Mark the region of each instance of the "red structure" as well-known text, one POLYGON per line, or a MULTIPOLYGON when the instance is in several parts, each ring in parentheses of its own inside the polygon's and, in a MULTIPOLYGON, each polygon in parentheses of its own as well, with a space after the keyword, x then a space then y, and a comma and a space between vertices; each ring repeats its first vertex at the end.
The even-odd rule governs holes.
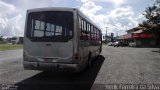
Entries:
POLYGON ((132 38, 134 38, 137 39, 135 38, 141 39, 145 39, 154 37, 150 34, 144 33, 133 33, 132 36, 132 38))
POLYGON ((130 39, 143 39, 152 38, 153 36, 153 35, 145 33, 131 33, 133 34, 128 34, 120 36, 119 35, 119 39, 125 39, 123 40, 130 39))
POLYGON ((128 44, 132 43, 133 45, 133 42, 135 46, 150 46, 154 44, 154 42, 152 38, 154 37, 152 34, 144 32, 142 29, 138 30, 132 29, 134 30, 127 30, 129 31, 128 34, 122 35, 118 37, 118 40, 125 42, 129 43, 128 44))

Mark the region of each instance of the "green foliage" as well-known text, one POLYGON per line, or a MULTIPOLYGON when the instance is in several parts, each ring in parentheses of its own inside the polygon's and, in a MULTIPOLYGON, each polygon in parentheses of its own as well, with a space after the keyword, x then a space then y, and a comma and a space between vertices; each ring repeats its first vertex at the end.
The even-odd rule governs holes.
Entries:
POLYGON ((102 44, 107 44, 107 42, 108 41, 104 40, 103 39, 102 44))
POLYGON ((157 24, 160 20, 160 1, 158 0, 156 0, 152 6, 147 7, 144 14, 143 14, 147 20, 146 22, 154 24, 157 24))
POLYGON ((17 45, 5 44, 0 44, 0 51, 10 50, 19 49, 23 48, 23 45, 17 45))
POLYGON ((3 36, 0 36, 0 41, 3 41, 3 36))
POLYGON ((6 44, 8 42, 4 41, 0 41, 0 44, 6 44))

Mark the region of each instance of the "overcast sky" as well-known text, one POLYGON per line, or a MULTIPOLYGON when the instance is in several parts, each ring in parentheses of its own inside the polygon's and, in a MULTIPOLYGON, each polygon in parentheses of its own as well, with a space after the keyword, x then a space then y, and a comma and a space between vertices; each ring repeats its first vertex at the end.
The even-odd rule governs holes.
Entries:
POLYGON ((145 8, 153 4, 153 0, 0 0, 0 35, 7 36, 23 36, 24 30, 24 26, 26 10, 31 8, 48 7, 72 7, 77 8, 80 10, 92 20, 101 28, 103 33, 105 33, 106 28, 104 27, 108 27, 108 33, 114 32, 112 33, 115 33, 117 31, 119 35, 125 34, 125 31, 134 27, 135 27, 145 19, 142 14, 144 12, 145 8))

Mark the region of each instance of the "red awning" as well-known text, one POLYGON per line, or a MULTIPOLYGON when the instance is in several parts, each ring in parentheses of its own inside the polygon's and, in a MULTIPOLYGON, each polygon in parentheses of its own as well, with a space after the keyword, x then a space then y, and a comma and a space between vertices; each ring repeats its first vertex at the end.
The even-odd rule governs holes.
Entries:
POLYGON ((133 33, 132 36, 132 38, 138 39, 147 38, 152 38, 153 36, 153 35, 146 33, 133 33))
POLYGON ((154 36, 152 34, 144 33, 139 33, 142 31, 138 31, 133 33, 120 36, 119 35, 119 39, 123 40, 130 39, 146 39, 144 38, 148 39, 146 38, 152 38, 154 36))

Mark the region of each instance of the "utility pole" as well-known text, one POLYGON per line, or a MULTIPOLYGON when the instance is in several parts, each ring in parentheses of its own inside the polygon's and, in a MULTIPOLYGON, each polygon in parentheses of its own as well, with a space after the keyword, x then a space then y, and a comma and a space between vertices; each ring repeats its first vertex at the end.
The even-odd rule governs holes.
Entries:
POLYGON ((116 30, 116 36, 120 35, 117 33, 122 31, 121 30, 116 30))
POLYGON ((106 27, 106 39, 105 37, 106 41, 106 45, 108 41, 107 39, 108 37, 107 32, 107 28, 109 27, 106 27))
POLYGON ((117 30, 116 33, 116 41, 118 38, 119 34, 118 33, 122 30, 117 30))
POLYGON ((116 31, 116 35, 118 38, 118 31, 116 31))
POLYGON ((106 37, 107 35, 107 28, 109 27, 106 27, 106 37))

